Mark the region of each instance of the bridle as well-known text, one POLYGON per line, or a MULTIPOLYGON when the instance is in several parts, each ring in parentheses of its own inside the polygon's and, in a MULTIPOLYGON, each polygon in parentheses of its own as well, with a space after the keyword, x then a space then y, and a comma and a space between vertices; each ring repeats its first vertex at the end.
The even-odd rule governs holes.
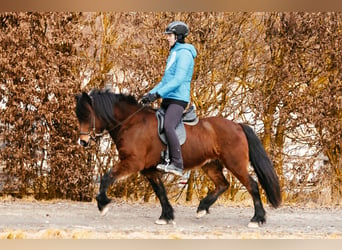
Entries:
POLYGON ((80 141, 83 146, 87 146, 89 143, 89 141, 94 140, 92 141, 97 142, 97 139, 101 138, 103 135, 103 133, 96 133, 96 123, 95 125, 96 120, 93 108, 94 106, 94 102, 93 97, 89 94, 92 103, 91 108, 92 106, 92 127, 88 132, 84 132, 80 131, 79 135, 85 135, 89 136, 90 140, 87 142, 83 141, 82 143, 82 140, 80 141))
POLYGON ((96 133, 95 116, 93 113, 92 120, 92 127, 88 132, 84 132, 80 131, 80 135, 85 135, 89 136, 90 140, 92 140, 96 142, 98 138, 99 138, 103 136, 103 132, 99 133, 96 133))

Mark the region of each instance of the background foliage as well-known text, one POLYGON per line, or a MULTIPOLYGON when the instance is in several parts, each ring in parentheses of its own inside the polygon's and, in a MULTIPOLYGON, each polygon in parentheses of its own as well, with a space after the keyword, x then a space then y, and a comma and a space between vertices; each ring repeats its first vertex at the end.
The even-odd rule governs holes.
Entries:
MULTIPOLYGON (((111 87, 116 91, 130 93, 139 98, 161 80, 168 52, 167 42, 162 33, 168 23, 174 20, 182 20, 190 26, 190 34, 187 41, 193 44, 198 52, 192 84, 192 102, 196 105, 199 116, 217 115, 239 122, 249 123, 256 130, 272 160, 280 178, 285 201, 312 201, 331 204, 340 204, 342 195, 341 129, 342 119, 341 48, 342 40, 342 13, 336 13, 173 13, 167 12, 144 13, 0 13, 0 53, 1 149, 0 190, 2 194, 12 193, 19 196, 34 194, 36 198, 63 198, 88 201, 93 199, 99 177, 117 162, 115 147, 106 136, 102 139, 101 148, 95 145, 87 150, 77 145, 78 125, 75 114, 75 94, 95 88, 111 87)), ((170 196, 178 200, 183 194, 188 202, 202 198, 212 185, 199 169, 190 173, 187 186, 175 185, 181 180, 168 177, 166 181, 170 196)), ((128 199, 149 201, 153 193, 146 181, 137 174, 127 180, 112 187, 111 195, 128 199)), ((222 199, 229 200, 237 199, 241 186, 229 173, 225 174, 232 185, 222 199)))

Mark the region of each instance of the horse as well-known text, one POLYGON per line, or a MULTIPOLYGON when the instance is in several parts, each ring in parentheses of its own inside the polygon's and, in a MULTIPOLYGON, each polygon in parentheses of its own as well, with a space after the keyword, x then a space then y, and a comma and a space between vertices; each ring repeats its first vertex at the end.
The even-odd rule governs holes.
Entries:
MULTIPOLYGON (((146 177, 159 200, 162 210, 160 217, 155 223, 160 224, 174 223, 174 211, 168 199, 166 191, 162 181, 163 173, 156 168, 157 164, 161 162, 161 153, 166 147, 159 138, 157 128, 156 110, 149 106, 141 104, 132 94, 114 93, 108 90, 93 89, 90 93, 76 94, 76 113, 79 123, 79 143, 85 146, 107 131, 116 145, 119 157, 119 163, 114 166, 102 176, 98 193, 96 197, 98 209, 103 213, 107 212, 108 206, 112 200, 108 198, 107 191, 110 186, 119 180, 139 172, 146 177)), ((247 226, 257 227, 266 222, 266 213, 261 200, 257 181, 249 174, 248 167, 250 163, 253 167, 258 180, 265 192, 268 202, 275 208, 279 207, 281 200, 281 192, 278 178, 271 162, 261 142, 249 125, 234 122, 224 118, 214 117, 199 118, 197 125, 193 126, 185 125, 186 135, 186 141, 181 147, 185 171, 200 167, 215 185, 215 189, 209 192, 199 203, 197 210, 197 217, 199 218, 209 213, 209 208, 213 205, 220 195, 228 189, 230 184, 222 173, 224 168, 228 169, 246 188, 252 198, 254 207, 254 214, 247 226)))

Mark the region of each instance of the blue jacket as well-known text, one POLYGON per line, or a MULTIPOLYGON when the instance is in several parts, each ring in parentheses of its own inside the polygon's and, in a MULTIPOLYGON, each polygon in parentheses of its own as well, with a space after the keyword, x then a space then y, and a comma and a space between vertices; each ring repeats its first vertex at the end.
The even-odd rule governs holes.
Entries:
POLYGON ((150 92, 151 94, 158 93, 163 99, 168 98, 182 101, 186 102, 190 102, 190 83, 192 78, 194 66, 194 59, 197 55, 196 50, 193 45, 189 44, 181 43, 176 42, 175 46, 171 50, 167 60, 166 68, 161 82, 156 85, 150 92))

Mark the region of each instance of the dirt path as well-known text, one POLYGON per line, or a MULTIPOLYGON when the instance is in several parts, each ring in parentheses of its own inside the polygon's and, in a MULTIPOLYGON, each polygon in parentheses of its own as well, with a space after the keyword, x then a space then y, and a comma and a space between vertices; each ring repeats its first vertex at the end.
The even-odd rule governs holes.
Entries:
POLYGON ((284 206, 276 210, 266 206, 267 216, 267 224, 257 229, 246 227, 253 214, 253 208, 249 206, 226 206, 215 204, 211 209, 211 213, 200 219, 195 218, 196 206, 174 205, 176 220, 176 224, 162 226, 153 224, 162 211, 158 204, 120 203, 111 204, 107 216, 100 216, 95 203, 86 203, 63 201, 48 202, 0 200, 0 239, 9 238, 91 238, 132 239, 219 239, 229 239, 280 238, 284 239, 293 238, 337 238, 342 239, 342 208, 303 208, 284 206))

